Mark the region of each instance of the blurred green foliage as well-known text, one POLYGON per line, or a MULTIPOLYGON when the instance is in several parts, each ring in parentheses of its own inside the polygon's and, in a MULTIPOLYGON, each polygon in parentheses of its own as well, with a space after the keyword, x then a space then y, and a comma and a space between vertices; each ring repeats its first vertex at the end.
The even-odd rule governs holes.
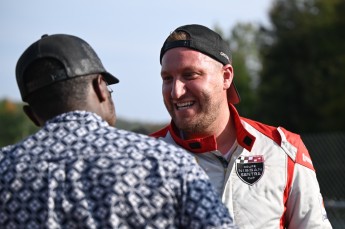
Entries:
POLYGON ((344 91, 345 81, 345 0, 277 0, 270 11, 271 27, 261 27, 259 34, 261 39, 259 43, 262 67, 260 75, 260 82, 257 93, 258 99, 256 115, 263 121, 276 125, 282 125, 293 131, 305 132, 345 131, 345 95, 344 91))
POLYGON ((275 126, 282 126, 295 132, 302 133, 337 131, 345 131, 345 41, 345 0, 275 0, 269 12, 270 24, 264 25, 249 23, 238 23, 228 34, 218 26, 214 29, 227 39, 233 52, 234 80, 241 97, 241 103, 236 106, 241 115, 275 126))
POLYGON ((38 129, 26 116, 22 110, 22 104, 13 102, 4 98, 3 100, 0 100, 0 147, 6 145, 11 144, 20 140, 27 136, 31 133, 38 129))

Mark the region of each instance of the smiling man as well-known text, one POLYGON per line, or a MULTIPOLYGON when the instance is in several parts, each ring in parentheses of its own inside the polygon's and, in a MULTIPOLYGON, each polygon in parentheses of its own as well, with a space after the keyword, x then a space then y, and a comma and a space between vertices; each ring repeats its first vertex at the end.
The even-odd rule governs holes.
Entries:
POLYGON ((331 228, 324 208, 321 194, 315 171, 308 152, 299 135, 290 132, 281 127, 272 127, 255 121, 240 117, 234 105, 240 102, 240 98, 233 81, 234 73, 229 45, 218 34, 206 27, 199 25, 186 25, 178 28, 170 34, 164 43, 160 53, 162 86, 162 92, 165 105, 172 119, 171 124, 151 135, 187 149, 195 158, 199 165, 204 169, 228 208, 239 228, 331 228))

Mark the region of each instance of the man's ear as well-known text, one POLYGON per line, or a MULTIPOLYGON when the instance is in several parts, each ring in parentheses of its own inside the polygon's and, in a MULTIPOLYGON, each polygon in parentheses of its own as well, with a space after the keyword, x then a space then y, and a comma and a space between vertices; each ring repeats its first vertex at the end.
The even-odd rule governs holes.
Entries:
POLYGON ((224 85, 224 89, 226 89, 226 91, 229 87, 230 89, 231 83, 232 83, 234 74, 232 65, 228 64, 224 66, 223 67, 223 73, 224 85))
POLYGON ((24 105, 23 108, 23 110, 26 115, 36 126, 40 127, 41 125, 34 112, 29 105, 24 105))
POLYGON ((106 100, 108 96, 108 92, 107 88, 105 84, 105 81, 104 83, 101 75, 98 75, 97 78, 94 79, 92 83, 93 83, 93 88, 100 102, 102 102, 106 100))

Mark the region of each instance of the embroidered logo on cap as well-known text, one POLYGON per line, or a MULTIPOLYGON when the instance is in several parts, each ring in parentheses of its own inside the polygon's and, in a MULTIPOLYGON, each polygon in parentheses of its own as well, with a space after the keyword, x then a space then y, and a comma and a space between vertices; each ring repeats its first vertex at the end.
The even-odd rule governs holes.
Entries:
POLYGON ((244 182, 249 185, 252 185, 258 181, 262 176, 264 172, 264 159, 262 155, 256 155, 252 156, 240 156, 240 157, 236 159, 236 172, 240 179, 244 182))
POLYGON ((221 53, 219 54, 225 58, 230 62, 230 59, 228 55, 223 52, 219 52, 221 53))

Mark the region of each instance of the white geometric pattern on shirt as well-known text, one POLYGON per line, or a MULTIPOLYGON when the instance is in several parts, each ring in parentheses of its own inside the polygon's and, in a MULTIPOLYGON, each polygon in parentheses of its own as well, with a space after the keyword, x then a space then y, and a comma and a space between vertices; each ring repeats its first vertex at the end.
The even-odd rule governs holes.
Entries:
POLYGON ((16 145, 5 147, 0 150, 0 225, 4 228, 159 228, 232 228, 232 223, 228 215, 227 209, 222 205, 202 170, 196 166, 193 158, 183 151, 156 139, 111 127, 98 116, 92 113, 77 111, 61 115, 47 122, 41 130, 16 145))

